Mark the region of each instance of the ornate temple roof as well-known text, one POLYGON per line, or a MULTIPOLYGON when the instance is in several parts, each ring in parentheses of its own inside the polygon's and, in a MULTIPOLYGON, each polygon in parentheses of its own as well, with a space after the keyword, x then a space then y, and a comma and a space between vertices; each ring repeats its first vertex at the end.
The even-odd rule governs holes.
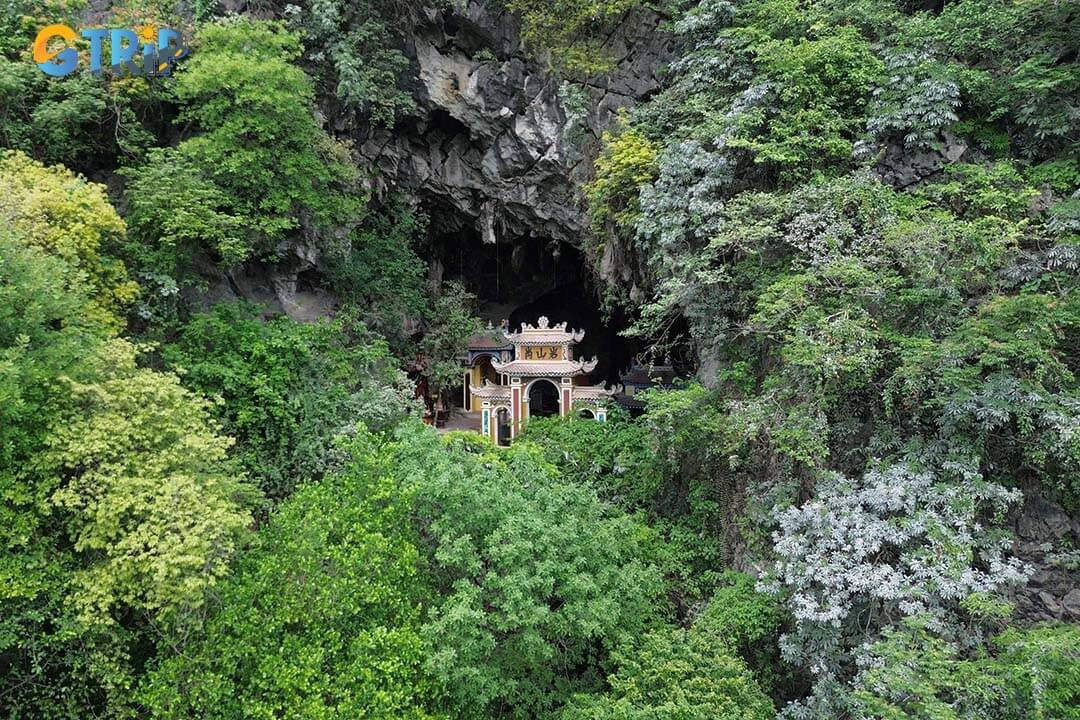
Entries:
POLYGON ((514 333, 506 333, 507 340, 515 344, 551 344, 555 343, 580 342, 584 336, 584 330, 568 330, 566 322, 551 326, 548 317, 540 316, 536 327, 523 322, 520 332, 514 333))
POLYGON ((590 360, 526 361, 516 360, 503 363, 492 359, 492 367, 498 372, 521 376, 556 376, 560 377, 573 376, 590 372, 597 366, 598 359, 594 357, 590 360))
POLYGON ((471 394, 476 397, 484 400, 497 401, 504 400, 509 402, 511 398, 511 387, 507 385, 503 386, 490 384, 486 379, 480 387, 473 386, 469 388, 471 394))
POLYGON ((471 350, 498 349, 509 348, 511 344, 503 328, 496 328, 489 322, 486 329, 482 329, 474 333, 469 338, 467 347, 471 350))
POLYGON ((604 382, 599 384, 591 386, 575 386, 573 389, 573 397, 575 402, 582 401, 588 402, 590 401, 594 402, 601 399, 607 399, 613 396, 617 392, 622 390, 618 387, 608 388, 604 382))

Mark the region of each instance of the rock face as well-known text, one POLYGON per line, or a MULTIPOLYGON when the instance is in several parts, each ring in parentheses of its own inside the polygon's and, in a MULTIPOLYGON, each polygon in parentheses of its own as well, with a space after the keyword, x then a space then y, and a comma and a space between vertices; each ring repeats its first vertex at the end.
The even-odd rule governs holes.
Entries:
MULTIPOLYGON (((329 120, 336 135, 353 136, 360 163, 376 169, 371 185, 376 197, 397 188, 414 197, 431 218, 431 234, 437 236, 427 260, 438 265, 440 254, 455 253, 464 242, 499 249, 501 256, 519 265, 528 254, 530 268, 558 261, 560 242, 578 247, 586 223, 581 188, 591 172, 600 134, 614 122, 618 110, 642 99, 658 89, 661 70, 674 56, 677 45, 661 30, 662 18, 649 10, 630 14, 609 36, 604 47, 616 62, 614 71, 567 87, 521 46, 519 19, 483 0, 467 0, 452 7, 426 8, 404 46, 410 60, 409 85, 417 110, 390 129, 349 127, 344 120, 329 120)), ((255 300, 296 319, 311 319, 327 313, 336 302, 316 282, 324 264, 319 249, 306 241, 282 247, 274 263, 250 263, 229 273, 209 266, 204 274, 210 286, 188 298, 197 305, 237 297, 255 300)))
POLYGON ((1017 556, 1033 566, 1034 572, 1026 586, 1018 590, 1016 615, 1023 620, 1080 622, 1080 549, 1080 518, 1072 518, 1061 508, 1038 494, 1039 490, 1034 488, 1025 494, 1027 498, 1016 519, 1014 529, 1016 538, 1014 550, 1017 556))
POLYGON ((264 306, 269 314, 284 313, 294 320, 311 321, 330 315, 339 300, 336 296, 322 287, 319 278, 324 265, 322 252, 315 240, 309 237, 300 240, 284 243, 278 248, 279 256, 273 261, 256 260, 247 262, 236 268, 224 269, 206 258, 197 259, 199 274, 205 284, 199 287, 187 288, 183 291, 186 302, 194 308, 205 310, 220 301, 249 300, 264 306))
POLYGON ((905 188, 916 184, 939 173, 943 168, 960 160, 969 152, 967 144, 947 130, 942 136, 940 148, 934 149, 925 148, 918 150, 907 148, 902 143, 894 142, 885 147, 876 167, 876 171, 884 182, 898 188, 905 188))
POLYGON ((418 108, 416 117, 365 138, 359 150, 364 159, 377 167, 376 192, 396 186, 416 193, 435 220, 449 229, 472 229, 488 244, 528 236, 577 244, 586 222, 579 187, 589 176, 600 133, 614 122, 616 111, 645 97, 659 87, 658 72, 673 57, 674 43, 660 31, 661 18, 650 11, 632 14, 610 35, 605 47, 618 64, 611 74, 560 90, 559 79, 524 54, 516 18, 485 3, 471 0, 456 10, 429 9, 408 47, 415 77, 413 91, 418 108))

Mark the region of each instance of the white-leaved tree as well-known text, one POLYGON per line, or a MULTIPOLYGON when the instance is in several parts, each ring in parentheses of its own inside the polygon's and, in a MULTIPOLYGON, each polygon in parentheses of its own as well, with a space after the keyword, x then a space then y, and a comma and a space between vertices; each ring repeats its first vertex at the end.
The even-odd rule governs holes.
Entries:
POLYGON ((1024 583, 1031 570, 1009 554, 1010 536, 997 526, 1007 509, 1022 498, 1019 491, 983 480, 977 473, 939 474, 900 464, 870 471, 854 479, 835 473, 819 484, 814 498, 802 505, 774 511, 776 561, 762 581, 762 588, 775 593, 785 592, 794 624, 780 642, 785 660, 810 671, 816 686, 809 700, 788 706, 781 716, 794 719, 835 716, 846 696, 840 692, 853 672, 856 653, 879 638, 882 629, 909 617, 926 618, 927 626, 942 637, 961 639, 978 634, 980 609, 995 603, 1008 588, 1024 583))

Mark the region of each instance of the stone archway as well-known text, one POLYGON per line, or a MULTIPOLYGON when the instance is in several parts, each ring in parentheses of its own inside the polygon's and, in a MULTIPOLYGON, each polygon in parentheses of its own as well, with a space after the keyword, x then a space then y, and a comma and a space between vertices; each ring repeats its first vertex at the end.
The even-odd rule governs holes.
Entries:
POLYGON ((557 416, 561 414, 561 395, 559 387, 551 380, 544 378, 535 379, 528 387, 526 396, 529 403, 529 417, 542 417, 557 416))
POLYGON ((582 419, 595 419, 596 415, 594 411, 590 408, 581 408, 578 412, 578 417, 582 419))

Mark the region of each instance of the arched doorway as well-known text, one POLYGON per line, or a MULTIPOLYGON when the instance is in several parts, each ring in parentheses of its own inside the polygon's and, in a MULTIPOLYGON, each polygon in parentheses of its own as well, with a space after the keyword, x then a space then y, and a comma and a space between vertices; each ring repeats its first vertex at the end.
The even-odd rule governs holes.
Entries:
POLYGON ((509 412, 507 408, 501 407, 496 410, 496 432, 497 444, 501 446, 508 446, 510 443, 510 429, 509 412))
POLYGON ((471 387, 481 387, 485 381, 493 385, 501 384, 499 375, 492 365, 492 359, 490 355, 484 354, 476 357, 471 366, 465 371, 463 390, 463 408, 467 411, 479 411, 479 402, 472 399, 469 391, 471 387))
POLYGON ((578 417, 582 419, 595 419, 595 414, 593 410, 589 408, 582 408, 578 413, 578 417))
POLYGON ((529 411, 529 417, 543 417, 560 415, 560 395, 558 387, 551 380, 540 379, 533 381, 528 391, 529 411))

